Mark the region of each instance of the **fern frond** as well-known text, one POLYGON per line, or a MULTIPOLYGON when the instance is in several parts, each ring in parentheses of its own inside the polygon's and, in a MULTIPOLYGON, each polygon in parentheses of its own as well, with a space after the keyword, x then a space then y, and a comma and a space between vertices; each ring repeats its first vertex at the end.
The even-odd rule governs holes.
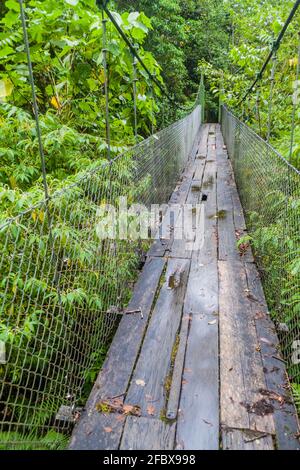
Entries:
POLYGON ((62 450, 66 448, 68 443, 68 436, 57 432, 51 429, 45 436, 39 438, 34 433, 27 434, 23 434, 16 432, 0 432, 0 450, 62 450))
POLYGON ((8 36, 5 34, 1 34, 0 37, 0 49, 4 47, 5 46, 12 46, 17 43, 22 39, 22 34, 21 30, 16 30, 18 31, 10 32, 12 33, 8 36))

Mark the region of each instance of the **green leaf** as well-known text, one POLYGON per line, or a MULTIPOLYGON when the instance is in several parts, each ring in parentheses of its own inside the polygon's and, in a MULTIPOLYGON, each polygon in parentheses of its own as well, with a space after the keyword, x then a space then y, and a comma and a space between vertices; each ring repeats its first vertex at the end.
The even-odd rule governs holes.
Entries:
POLYGON ((66 3, 70 5, 75 6, 79 3, 79 0, 65 0, 66 3))
POLYGON ((8 46, 5 46, 0 49, 0 58, 5 57, 7 56, 15 53, 15 51, 12 47, 8 46))
POLYGON ((20 7, 19 3, 15 0, 7 0, 5 3, 6 7, 10 10, 12 10, 19 13, 20 11, 20 7))

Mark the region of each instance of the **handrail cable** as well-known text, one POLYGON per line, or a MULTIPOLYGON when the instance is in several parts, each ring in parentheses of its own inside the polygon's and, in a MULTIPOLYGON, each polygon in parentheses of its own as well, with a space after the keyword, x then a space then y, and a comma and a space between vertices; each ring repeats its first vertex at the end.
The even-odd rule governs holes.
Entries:
MULTIPOLYGON (((100 9, 104 10, 107 15, 124 41, 130 50, 130 51, 140 64, 147 74, 152 82, 159 88, 163 95, 167 97, 167 98, 173 106, 184 111, 188 111, 194 108, 194 103, 191 107, 186 107, 180 106, 172 96, 167 92, 163 86, 149 69, 144 62, 138 53, 134 45, 130 41, 110 11, 107 7, 108 1, 106 0, 96 0, 96 3, 99 8, 100 9)), ((197 94, 196 102, 197 101, 199 94, 197 94)))
POLYGON ((298 9, 300 5, 300 0, 296 0, 296 1, 279 35, 277 39, 273 44, 272 48, 266 60, 257 76, 255 80, 241 100, 239 101, 238 105, 245 101, 246 99, 253 90, 258 82, 262 79, 262 77, 268 65, 274 54, 279 48, 282 40, 286 32, 298 9))
POLYGON ((300 73, 300 31, 298 34, 298 56, 297 65, 295 87, 295 93, 293 97, 293 109, 292 114, 291 135, 290 143, 289 156, 289 163, 291 163, 291 161, 293 153, 295 134, 296 120, 296 112, 297 100, 297 89, 299 81, 300 73))

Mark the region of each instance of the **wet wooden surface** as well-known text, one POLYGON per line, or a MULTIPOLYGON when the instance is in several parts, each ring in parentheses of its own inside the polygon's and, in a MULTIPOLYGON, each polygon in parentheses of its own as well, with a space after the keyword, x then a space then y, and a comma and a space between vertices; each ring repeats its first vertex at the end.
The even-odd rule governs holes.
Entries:
POLYGON ((284 362, 280 358, 275 328, 268 312, 259 276, 250 247, 240 254, 236 241, 246 233, 245 219, 234 180, 232 169, 218 124, 207 124, 203 126, 181 178, 172 194, 159 230, 160 235, 150 248, 145 266, 135 287, 129 309, 141 309, 144 317, 129 315, 123 317, 83 413, 73 432, 70 449, 170 450, 175 449, 205 450, 209 449, 248 450, 299 449, 298 424, 293 403, 290 396, 284 362), (184 224, 181 210, 177 211, 170 222, 171 204, 189 205, 193 229, 187 240, 177 238, 176 234, 184 224), (99 406, 104 401, 115 403, 116 407, 108 413, 99 406))

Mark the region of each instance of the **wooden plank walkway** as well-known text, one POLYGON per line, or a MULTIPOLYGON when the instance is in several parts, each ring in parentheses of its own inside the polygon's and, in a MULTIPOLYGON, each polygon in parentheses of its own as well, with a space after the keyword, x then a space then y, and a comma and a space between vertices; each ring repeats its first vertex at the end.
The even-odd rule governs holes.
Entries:
MULTIPOLYGON (((280 357, 276 333, 268 312, 259 276, 250 249, 242 257, 237 249, 237 238, 246 233, 245 220, 219 125, 208 124, 202 126, 200 134, 181 179, 170 199, 170 203, 198 205, 197 215, 202 222, 203 232, 187 246, 184 240, 177 240, 173 233, 180 228, 180 214, 176 215, 170 240, 159 239, 153 243, 129 305, 130 309, 142 308, 143 318, 128 315, 122 318, 108 355, 80 419, 73 432, 70 449, 173 450, 244 449, 249 450, 300 449, 298 421, 290 394, 285 366, 280 357), (113 405, 109 413, 104 407, 104 403, 113 405)), ((168 228, 168 210, 162 224, 167 232, 168 228)))

